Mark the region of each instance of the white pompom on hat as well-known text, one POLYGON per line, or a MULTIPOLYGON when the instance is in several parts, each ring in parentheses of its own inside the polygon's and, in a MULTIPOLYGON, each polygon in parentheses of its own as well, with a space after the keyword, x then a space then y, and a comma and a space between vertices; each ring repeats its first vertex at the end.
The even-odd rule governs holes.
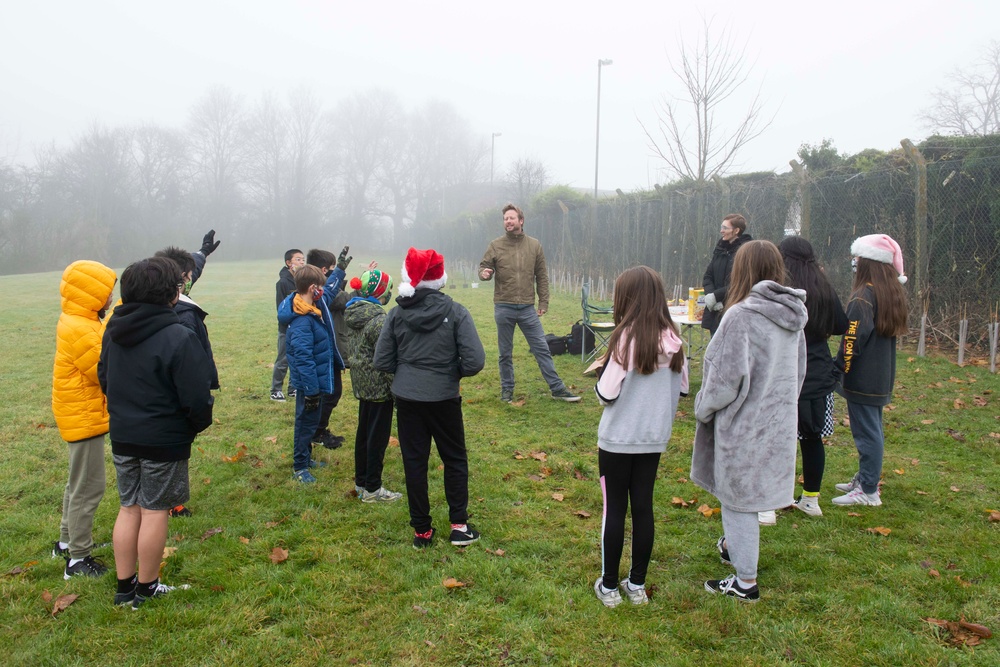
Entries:
POLYGON ((421 250, 411 247, 408 251, 401 272, 401 284, 399 288, 399 294, 403 297, 412 297, 417 288, 441 289, 447 283, 447 276, 444 269, 444 257, 434 249, 421 250))
POLYGON ((901 284, 907 283, 907 277, 904 273, 902 252, 898 243, 888 235, 882 234, 872 234, 857 238, 852 244, 850 252, 852 256, 871 260, 892 265, 898 274, 898 279, 901 284))

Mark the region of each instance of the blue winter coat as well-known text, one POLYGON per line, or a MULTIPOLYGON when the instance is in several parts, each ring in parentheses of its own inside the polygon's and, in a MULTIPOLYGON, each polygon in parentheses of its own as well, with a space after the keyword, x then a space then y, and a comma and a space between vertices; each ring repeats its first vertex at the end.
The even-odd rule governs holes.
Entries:
POLYGON ((292 304, 296 294, 290 294, 278 307, 278 323, 288 325, 286 335, 286 349, 292 384, 307 397, 320 393, 329 394, 333 392, 333 371, 345 369, 344 363, 337 346, 329 304, 342 288, 345 272, 335 268, 329 275, 322 298, 314 304, 321 312, 321 318, 313 314, 302 315, 295 313, 292 304))

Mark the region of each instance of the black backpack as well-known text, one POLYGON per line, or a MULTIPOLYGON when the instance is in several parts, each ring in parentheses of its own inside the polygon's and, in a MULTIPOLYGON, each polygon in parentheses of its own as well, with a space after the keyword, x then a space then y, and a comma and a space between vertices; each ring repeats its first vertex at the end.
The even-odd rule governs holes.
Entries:
POLYGON ((567 352, 568 344, 568 336, 558 336, 554 334, 546 334, 545 338, 551 355, 565 354, 567 352))
POLYGON ((567 349, 569 353, 574 355, 589 354, 594 350, 595 344, 595 339, 593 331, 585 328, 581 319, 571 327, 571 333, 568 338, 567 345, 567 349))

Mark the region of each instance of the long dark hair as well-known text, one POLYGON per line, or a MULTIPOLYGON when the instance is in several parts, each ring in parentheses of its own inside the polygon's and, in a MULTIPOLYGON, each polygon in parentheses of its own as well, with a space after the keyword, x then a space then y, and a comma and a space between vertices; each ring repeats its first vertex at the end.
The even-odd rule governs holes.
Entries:
POLYGON ((840 306, 836 293, 827 277, 818 264, 814 251, 808 240, 798 236, 788 236, 782 240, 779 246, 785 265, 790 286, 805 290, 807 295, 805 304, 808 314, 808 320, 804 330, 807 337, 814 339, 830 336, 835 324, 835 312, 840 306))
MULTIPOLYGON (((610 357, 626 368, 629 363, 630 347, 633 340, 635 355, 634 366, 641 375, 649 375, 657 370, 657 358, 661 351, 660 346, 663 329, 669 329, 679 335, 678 330, 670 315, 662 279, 659 274, 648 266, 641 265, 625 270, 615 281, 613 306, 615 329, 611 334, 605 360, 610 357)), ((670 370, 681 373, 684 363, 683 345, 671 358, 670 370)))
POLYGON ((866 286, 871 284, 875 299, 875 329, 878 334, 887 338, 901 335, 907 333, 907 297, 904 289, 897 279, 898 274, 892 265, 860 257, 857 261, 857 270, 853 284, 851 298, 859 297, 866 286))

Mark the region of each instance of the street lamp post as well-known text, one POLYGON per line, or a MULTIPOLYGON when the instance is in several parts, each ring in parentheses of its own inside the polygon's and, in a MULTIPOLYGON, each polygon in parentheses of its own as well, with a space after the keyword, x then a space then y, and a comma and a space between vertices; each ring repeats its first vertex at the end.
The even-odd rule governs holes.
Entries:
POLYGON ((494 157, 495 139, 503 134, 499 132, 493 132, 491 139, 491 178, 490 182, 491 188, 491 197, 493 192, 494 174, 494 157))
POLYGON ((609 66, 613 64, 612 59, 599 59, 597 62, 598 69, 597 88, 597 112, 596 129, 595 152, 595 175, 594 198, 594 204, 596 208, 598 194, 599 153, 600 108, 601 86, 601 70, 603 66, 609 66))

